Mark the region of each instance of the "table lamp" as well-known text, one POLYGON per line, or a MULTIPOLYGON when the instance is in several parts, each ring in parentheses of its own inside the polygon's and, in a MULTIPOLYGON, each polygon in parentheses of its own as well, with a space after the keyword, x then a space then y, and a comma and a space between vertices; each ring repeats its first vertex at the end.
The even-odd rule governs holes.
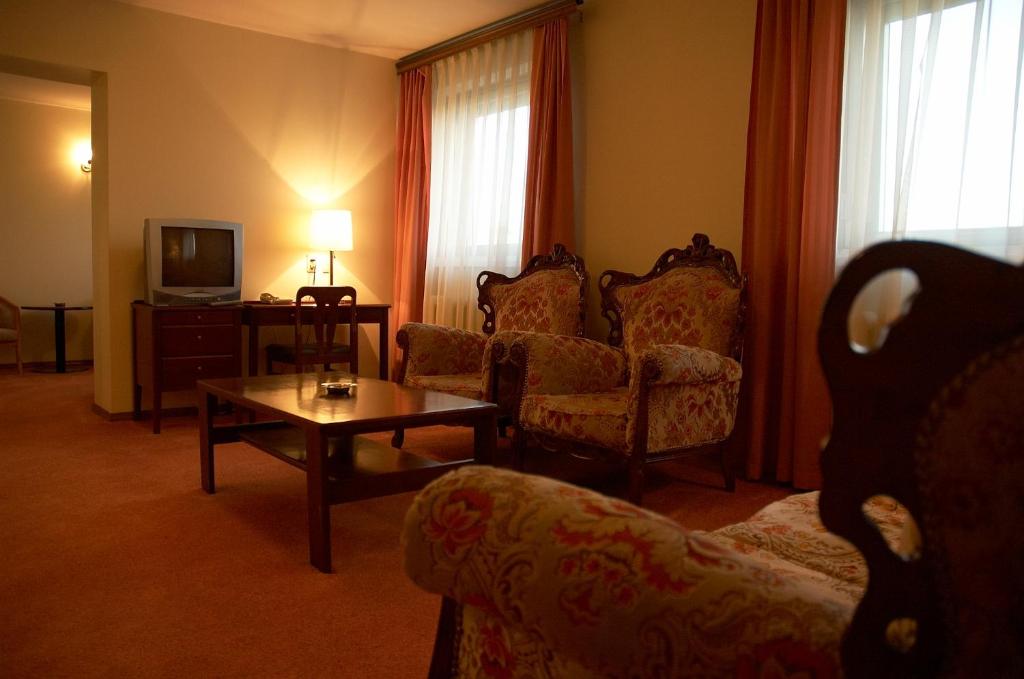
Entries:
POLYGON ((334 251, 353 251, 352 215, 349 210, 314 210, 311 219, 311 245, 314 250, 322 251, 328 250, 330 259, 329 267, 330 275, 330 286, 334 284, 333 275, 334 251))

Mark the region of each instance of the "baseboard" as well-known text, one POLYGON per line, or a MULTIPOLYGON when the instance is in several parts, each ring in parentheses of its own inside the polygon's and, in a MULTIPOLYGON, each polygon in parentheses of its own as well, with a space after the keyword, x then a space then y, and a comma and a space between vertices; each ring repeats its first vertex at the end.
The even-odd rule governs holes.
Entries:
POLYGON ((107 421, 121 421, 133 419, 133 412, 122 412, 112 413, 95 403, 93 403, 91 407, 91 411, 107 421))

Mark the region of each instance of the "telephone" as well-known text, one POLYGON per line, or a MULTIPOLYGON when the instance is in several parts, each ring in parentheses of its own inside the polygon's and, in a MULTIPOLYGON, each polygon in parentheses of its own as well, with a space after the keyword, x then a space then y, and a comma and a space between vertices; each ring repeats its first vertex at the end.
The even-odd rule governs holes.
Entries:
POLYGON ((260 294, 260 302, 270 304, 288 304, 292 302, 289 300, 284 300, 269 293, 265 292, 260 294))

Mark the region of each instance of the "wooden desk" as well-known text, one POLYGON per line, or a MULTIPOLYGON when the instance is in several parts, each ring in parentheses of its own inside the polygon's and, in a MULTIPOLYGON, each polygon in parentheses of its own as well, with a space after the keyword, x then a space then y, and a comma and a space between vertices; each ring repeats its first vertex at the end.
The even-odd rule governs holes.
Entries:
POLYGON ((471 462, 492 463, 496 446, 497 405, 437 392, 415 389, 371 378, 360 378, 353 396, 327 396, 320 384, 324 381, 350 378, 348 374, 315 372, 244 378, 227 378, 199 381, 201 485, 207 493, 215 493, 214 445, 242 440, 306 472, 310 563, 323 572, 331 572, 330 505, 417 489, 451 469, 471 462), (438 424, 470 426, 474 429, 475 459, 440 463, 355 435, 438 424), (220 398, 278 421, 214 425, 212 417, 220 398))
MULTIPOLYGON (((294 304, 269 304, 256 301, 245 301, 242 307, 242 324, 248 326, 248 375, 252 377, 258 375, 259 359, 259 328, 265 326, 295 326, 294 304)), ((374 324, 378 325, 379 343, 379 378, 387 381, 390 357, 388 349, 389 327, 388 328, 390 304, 356 304, 357 324, 374 324)), ((313 305, 303 309, 303 324, 312 324, 313 305)), ((349 307, 342 306, 339 316, 339 323, 349 323, 349 307)))

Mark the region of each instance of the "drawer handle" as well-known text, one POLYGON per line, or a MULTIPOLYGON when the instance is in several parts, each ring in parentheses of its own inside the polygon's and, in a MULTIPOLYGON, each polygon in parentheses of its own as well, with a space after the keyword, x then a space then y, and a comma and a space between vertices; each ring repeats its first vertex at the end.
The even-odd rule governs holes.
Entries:
POLYGON ((203 370, 203 366, 197 366, 197 372, 202 372, 203 370))
POLYGON ((202 318, 203 318, 201 314, 197 314, 196 317, 197 320, 202 320, 202 318))
POLYGON ((202 339, 202 335, 197 335, 197 340, 201 341, 202 339))

